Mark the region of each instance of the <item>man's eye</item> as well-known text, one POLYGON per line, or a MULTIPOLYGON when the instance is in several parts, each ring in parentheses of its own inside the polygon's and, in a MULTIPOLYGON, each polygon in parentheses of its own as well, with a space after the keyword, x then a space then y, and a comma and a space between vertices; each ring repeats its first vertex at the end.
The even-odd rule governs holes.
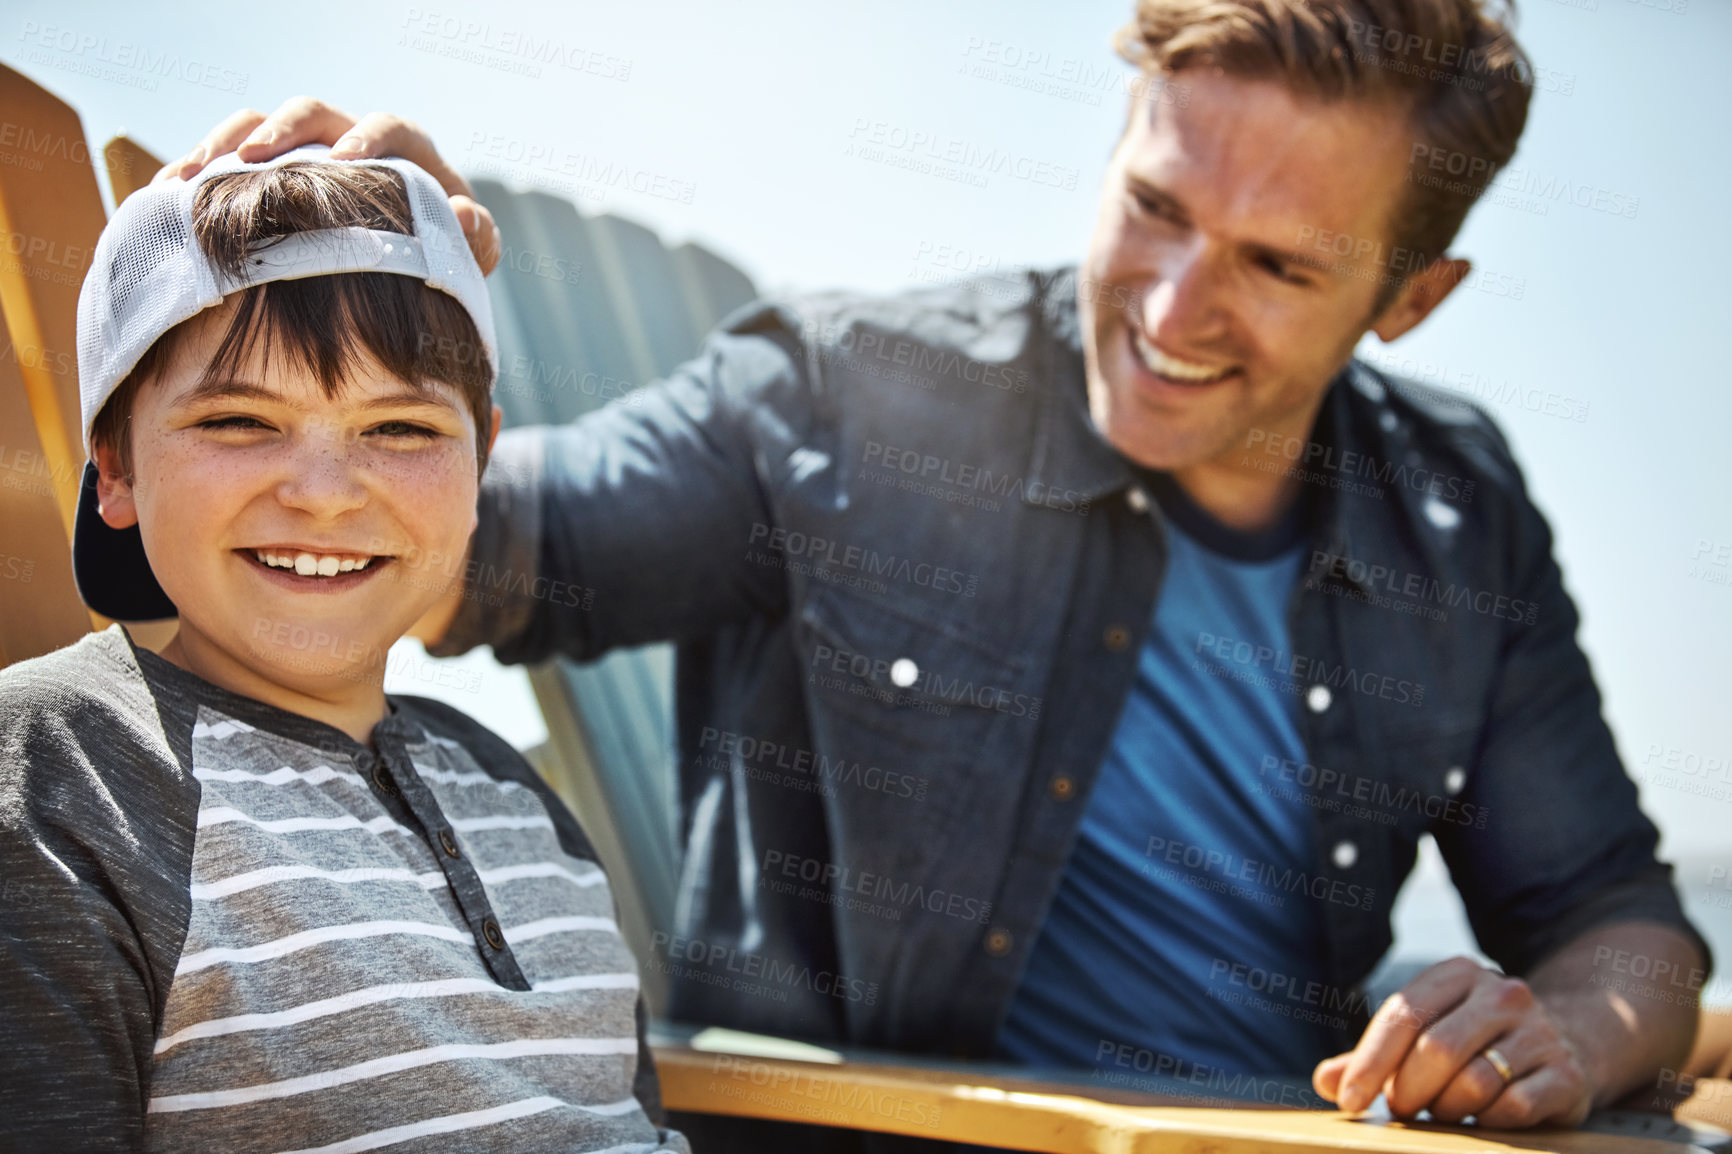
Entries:
POLYGON ((1258 259, 1258 266, 1285 283, 1297 285, 1304 285, 1309 283, 1307 278, 1297 273, 1295 269, 1286 262, 1277 258, 1265 256, 1258 259))
POLYGON ((265 423, 253 417, 241 416, 227 416, 214 418, 199 422, 199 427, 208 429, 227 430, 261 430, 270 428, 265 423))

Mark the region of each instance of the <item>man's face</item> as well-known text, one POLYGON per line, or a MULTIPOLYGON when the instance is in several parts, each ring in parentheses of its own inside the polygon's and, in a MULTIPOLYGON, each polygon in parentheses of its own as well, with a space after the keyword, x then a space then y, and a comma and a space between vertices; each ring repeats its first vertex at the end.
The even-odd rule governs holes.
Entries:
POLYGON ((383 654, 461 574, 461 560, 477 519, 477 431, 467 405, 447 386, 413 391, 375 364, 363 362, 336 398, 327 397, 313 377, 278 354, 266 368, 257 357, 231 378, 200 386, 201 375, 228 323, 232 302, 205 313, 166 371, 138 392, 131 419, 133 483, 103 498, 104 519, 120 528, 136 519, 153 572, 180 612, 180 645, 234 664, 274 684, 316 695, 342 681, 374 681, 383 675, 383 654))
POLYGON ((1391 220, 1402 191, 1412 132, 1400 111, 1347 101, 1326 104, 1294 94, 1278 84, 1190 70, 1171 78, 1188 97, 1182 106, 1154 101, 1135 108, 1113 157, 1078 292, 1091 412, 1105 438, 1126 456, 1147 467, 1171 471, 1232 469, 1253 429, 1304 438, 1329 383, 1371 322, 1381 277, 1389 274, 1391 220), (1344 235, 1359 255, 1337 256, 1344 235))

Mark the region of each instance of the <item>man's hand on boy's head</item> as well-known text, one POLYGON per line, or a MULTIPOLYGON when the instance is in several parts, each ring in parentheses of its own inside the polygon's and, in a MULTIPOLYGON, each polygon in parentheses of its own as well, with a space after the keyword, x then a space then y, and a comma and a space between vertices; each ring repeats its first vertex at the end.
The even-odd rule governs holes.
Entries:
POLYGON ((335 160, 390 156, 409 160, 433 176, 446 192, 471 249, 484 274, 491 272, 501 257, 501 237, 489 210, 473 199, 470 184, 443 161, 427 134, 412 121, 386 113, 372 113, 360 120, 322 101, 302 96, 288 100, 267 116, 251 109, 236 112, 215 126, 191 152, 161 168, 152 181, 191 178, 213 158, 235 151, 246 162, 264 161, 304 144, 330 144, 335 160))

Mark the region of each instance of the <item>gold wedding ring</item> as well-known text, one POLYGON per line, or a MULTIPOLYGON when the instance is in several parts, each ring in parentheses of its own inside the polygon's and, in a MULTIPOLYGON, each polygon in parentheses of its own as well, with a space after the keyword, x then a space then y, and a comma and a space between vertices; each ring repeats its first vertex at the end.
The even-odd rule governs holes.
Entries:
POLYGON ((1507 1085, 1514 1080, 1514 1072, 1512 1067, 1505 1056, 1494 1047, 1488 1047, 1480 1053, 1494 1068, 1507 1085))

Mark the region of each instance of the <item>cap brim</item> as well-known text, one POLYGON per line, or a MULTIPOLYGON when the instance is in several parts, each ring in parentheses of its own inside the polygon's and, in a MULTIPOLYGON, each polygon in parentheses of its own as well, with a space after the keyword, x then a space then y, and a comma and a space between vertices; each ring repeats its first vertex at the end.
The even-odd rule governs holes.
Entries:
POLYGON ((75 582, 81 598, 90 609, 119 621, 144 621, 178 617, 178 610, 160 586, 151 570, 137 525, 124 529, 112 529, 101 517, 98 504, 97 471, 93 463, 85 463, 75 518, 72 553, 75 582))

